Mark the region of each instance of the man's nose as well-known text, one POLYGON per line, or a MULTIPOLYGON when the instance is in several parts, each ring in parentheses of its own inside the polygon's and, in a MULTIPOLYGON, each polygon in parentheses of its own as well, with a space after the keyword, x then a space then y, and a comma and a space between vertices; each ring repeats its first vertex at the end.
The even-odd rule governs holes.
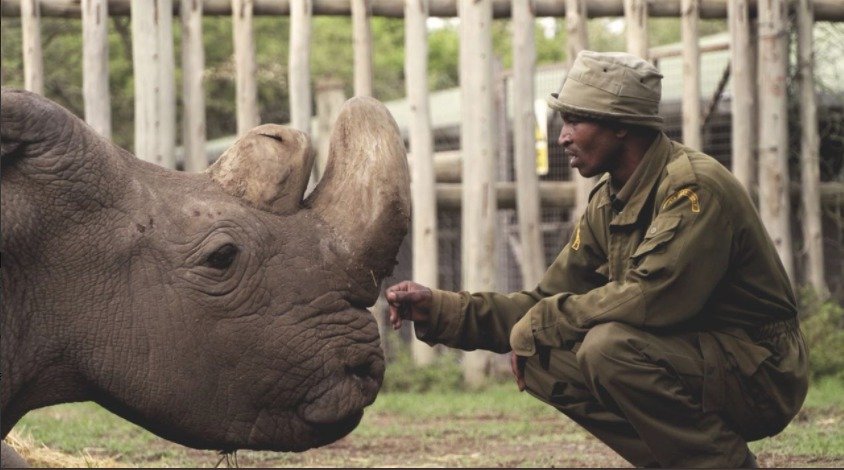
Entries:
POLYGON ((563 125, 558 138, 557 141, 558 144, 564 147, 566 147, 572 143, 572 140, 570 132, 568 132, 567 127, 569 126, 563 125))

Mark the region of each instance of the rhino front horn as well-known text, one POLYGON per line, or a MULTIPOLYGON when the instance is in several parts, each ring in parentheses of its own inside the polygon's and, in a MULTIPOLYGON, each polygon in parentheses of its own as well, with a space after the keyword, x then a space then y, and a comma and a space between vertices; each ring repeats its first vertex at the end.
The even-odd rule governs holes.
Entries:
POLYGON ((240 138, 218 158, 216 162, 206 170, 207 174, 231 195, 244 199, 257 208, 278 214, 286 214, 294 212, 301 208, 302 197, 306 188, 314 158, 314 154, 307 135, 294 129, 278 125, 266 124, 254 128, 240 138))
POLYGON ((357 277, 361 277, 360 284, 365 285, 373 303, 377 296, 379 282, 392 272, 400 243, 407 232, 410 221, 410 180, 405 148, 399 129, 386 107, 374 98, 356 97, 346 102, 339 115, 331 135, 328 163, 323 178, 306 203, 328 224, 333 227, 357 277))

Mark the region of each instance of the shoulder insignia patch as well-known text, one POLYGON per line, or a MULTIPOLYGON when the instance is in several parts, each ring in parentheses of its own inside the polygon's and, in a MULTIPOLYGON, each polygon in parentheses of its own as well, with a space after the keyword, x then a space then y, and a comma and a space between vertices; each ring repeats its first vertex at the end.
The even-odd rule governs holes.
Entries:
POLYGON ((696 213, 700 212, 700 208, 698 196, 696 194, 693 190, 686 188, 678 191, 667 198, 664 202, 662 206, 663 210, 672 204, 679 199, 684 197, 689 199, 691 203, 691 208, 692 212, 696 213))
POLYGON ((571 249, 574 251, 578 251, 581 245, 580 230, 580 223, 578 223, 575 230, 575 235, 573 240, 571 244, 571 249))

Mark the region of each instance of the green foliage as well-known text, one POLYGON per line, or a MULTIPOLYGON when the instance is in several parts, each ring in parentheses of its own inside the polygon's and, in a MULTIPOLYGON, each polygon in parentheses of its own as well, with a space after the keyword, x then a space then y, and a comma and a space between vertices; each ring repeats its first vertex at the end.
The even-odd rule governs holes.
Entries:
POLYGON ((383 392, 440 392, 460 390, 463 384, 462 373, 458 360, 457 352, 451 351, 446 351, 442 354, 437 355, 432 363, 428 365, 416 365, 407 347, 400 348, 396 356, 388 363, 382 388, 383 392))
POLYGON ((809 352, 809 361, 811 377, 815 380, 829 376, 844 379, 844 308, 835 300, 822 301, 812 291, 807 289, 801 297, 801 326, 809 352))

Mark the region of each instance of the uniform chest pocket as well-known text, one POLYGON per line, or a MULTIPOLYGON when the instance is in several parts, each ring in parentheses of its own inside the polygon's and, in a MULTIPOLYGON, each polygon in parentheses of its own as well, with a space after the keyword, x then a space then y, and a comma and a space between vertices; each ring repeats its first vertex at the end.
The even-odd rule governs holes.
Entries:
POLYGON ((673 239, 682 218, 681 214, 657 217, 647 229, 644 238, 631 256, 632 260, 637 260, 648 254, 655 252, 663 248, 667 243, 673 239))

